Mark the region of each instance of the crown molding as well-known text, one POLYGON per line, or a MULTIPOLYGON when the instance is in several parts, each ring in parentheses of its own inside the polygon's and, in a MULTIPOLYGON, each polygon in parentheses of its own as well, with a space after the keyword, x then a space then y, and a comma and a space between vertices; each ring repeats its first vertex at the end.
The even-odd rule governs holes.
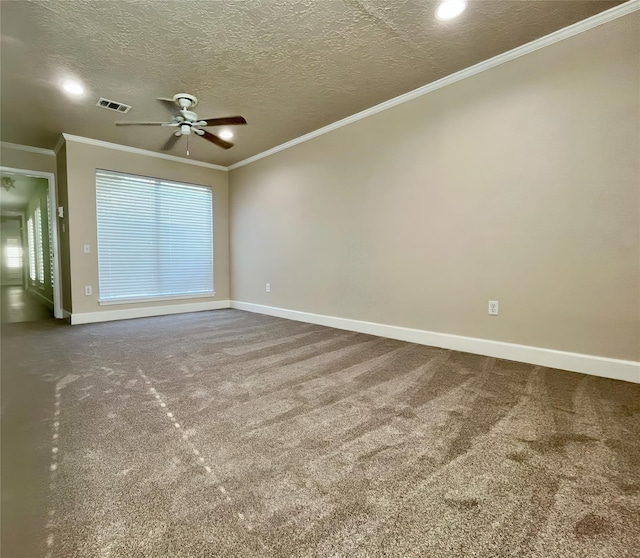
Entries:
POLYGON ((54 153, 57 155, 64 144, 65 143, 65 139, 63 134, 62 133, 59 139, 54 148, 54 153))
POLYGON ((631 0, 596 15, 470 67, 360 112, 238 162, 227 167, 152 151, 64 133, 53 150, 0 141, 0 146, 50 156, 55 156, 66 140, 158 158, 223 171, 229 171, 246 165, 360 120, 414 99, 543 48, 634 12, 640 10, 640 0, 631 0))
POLYGON ((133 147, 117 144, 95 139, 63 133, 64 140, 116 150, 167 160, 197 166, 223 171, 228 171, 227 167, 210 163, 170 155, 133 147))
POLYGON ((640 9, 640 0, 631 0, 625 3, 559 30, 521 46, 433 82, 338 121, 236 163, 229 166, 227 170, 233 170, 312 139, 362 119, 386 110, 457 82, 566 39, 636 11, 640 9))
POLYGON ((53 150, 24 145, 12 143, 10 142, 0 141, 0 147, 23 151, 44 155, 51 156, 55 156, 55 152, 53 150))

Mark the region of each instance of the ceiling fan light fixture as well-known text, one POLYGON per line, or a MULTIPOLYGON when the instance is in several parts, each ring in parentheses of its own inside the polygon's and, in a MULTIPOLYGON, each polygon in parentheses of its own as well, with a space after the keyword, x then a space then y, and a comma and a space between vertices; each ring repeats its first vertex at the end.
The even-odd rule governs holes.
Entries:
POLYGON ((438 7, 435 14, 437 19, 443 21, 447 21, 456 18, 465 11, 467 4, 467 0, 443 0, 438 7))
POLYGON ((228 141, 235 134, 228 128, 223 128, 219 136, 200 128, 202 127, 217 127, 247 124, 246 119, 240 115, 204 119, 200 119, 196 113, 185 107, 193 108, 197 103, 197 98, 191 94, 176 94, 172 99, 161 97, 157 99, 172 113, 171 121, 167 122, 157 121, 116 121, 115 126, 160 126, 177 128, 161 148, 162 152, 172 150, 178 138, 184 135, 187 136, 187 155, 189 155, 189 135, 195 134, 223 149, 230 149, 234 144, 228 141))
POLYGON ((79 81, 71 79, 67 79, 62 82, 61 86, 64 92, 73 97, 79 97, 83 95, 85 91, 84 87, 79 81))
POLYGON ((16 188, 15 183, 15 179, 9 176, 2 176, 2 186, 8 193, 12 188, 16 188))

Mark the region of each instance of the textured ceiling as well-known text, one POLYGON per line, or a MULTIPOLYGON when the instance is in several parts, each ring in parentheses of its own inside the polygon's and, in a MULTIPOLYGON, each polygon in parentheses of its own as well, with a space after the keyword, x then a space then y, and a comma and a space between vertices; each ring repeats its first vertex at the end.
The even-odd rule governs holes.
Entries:
MULTIPOLYGON (((191 158, 226 166, 278 145, 622 3, 618 1, 526 0, 471 0, 465 13, 457 20, 441 23, 433 16, 437 3, 423 0, 173 0, 80 0, 37 2, 1 1, 1 140, 10 142, 53 149, 62 132, 157 151, 171 133, 167 128, 114 126, 114 120, 166 120, 167 112, 153 99, 187 91, 200 99, 196 112, 203 118, 242 114, 249 125, 236 128, 235 148, 225 151, 197 137, 191 140, 191 158), (87 97, 71 100, 57 89, 61 78, 77 77, 89 88, 87 97), (126 116, 94 106, 100 96, 134 106, 126 116)), ((185 156, 184 138, 169 153, 185 156)))

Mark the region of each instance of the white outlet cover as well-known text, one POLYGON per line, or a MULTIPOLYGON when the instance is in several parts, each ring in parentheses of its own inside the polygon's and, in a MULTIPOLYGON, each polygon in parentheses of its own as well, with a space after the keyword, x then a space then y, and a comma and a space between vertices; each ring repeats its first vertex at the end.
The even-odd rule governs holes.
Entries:
POLYGON ((265 289, 268 294, 270 291, 270 283, 266 283, 265 289))
POLYGON ((498 301, 489 301, 488 304, 488 314, 491 315, 498 315, 499 305, 498 301))

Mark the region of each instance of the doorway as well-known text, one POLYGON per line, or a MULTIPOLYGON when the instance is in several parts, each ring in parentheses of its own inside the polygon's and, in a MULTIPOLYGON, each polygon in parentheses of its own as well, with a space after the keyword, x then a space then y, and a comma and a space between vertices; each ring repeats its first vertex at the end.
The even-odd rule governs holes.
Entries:
POLYGON ((54 177, 52 173, 0 167, 1 186, 0 194, 0 271, 1 319, 3 323, 30 321, 62 317, 59 274, 57 225, 55 213, 56 202, 54 177))

